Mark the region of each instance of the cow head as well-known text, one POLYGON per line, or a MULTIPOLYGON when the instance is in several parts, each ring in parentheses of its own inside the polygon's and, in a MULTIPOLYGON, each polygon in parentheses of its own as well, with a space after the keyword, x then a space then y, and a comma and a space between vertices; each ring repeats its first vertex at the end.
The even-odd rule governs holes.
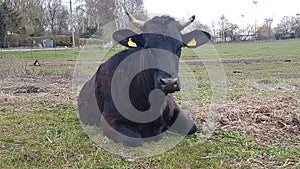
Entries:
POLYGON ((211 38, 210 34, 206 32, 199 30, 195 30, 191 32, 186 34, 182 34, 181 31, 183 29, 194 21, 195 17, 196 16, 192 16, 188 21, 184 22, 177 22, 174 18, 167 16, 154 17, 150 20, 146 22, 138 20, 128 13, 127 14, 130 20, 136 26, 141 29, 143 33, 139 34, 135 33, 131 30, 125 29, 117 31, 113 34, 113 38, 122 45, 127 47, 132 48, 144 49, 146 52, 144 60, 147 62, 147 56, 151 55, 156 57, 151 57, 151 62, 156 64, 159 67, 168 67, 168 71, 160 70, 152 71, 152 75, 154 82, 154 89, 158 89, 162 90, 165 94, 172 93, 180 90, 180 83, 178 75, 179 59, 181 54, 181 50, 183 47, 194 48, 198 47, 208 42, 211 38))

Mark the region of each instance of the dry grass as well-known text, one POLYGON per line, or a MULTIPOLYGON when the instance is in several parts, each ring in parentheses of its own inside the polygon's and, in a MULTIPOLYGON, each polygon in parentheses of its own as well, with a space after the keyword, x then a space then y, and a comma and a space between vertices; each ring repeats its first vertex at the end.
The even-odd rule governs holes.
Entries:
MULTIPOLYGON (((56 103, 66 104, 71 102, 73 98, 71 87, 72 75, 63 73, 61 74, 55 73, 51 74, 44 72, 40 72, 41 67, 34 67, 30 65, 31 64, 26 62, 10 61, 2 61, 0 71, 7 73, 0 75, 1 80, 0 83, 0 100, 1 104, 5 106, 6 109, 10 109, 14 112, 21 112, 32 111, 32 106, 37 103, 40 105, 44 105, 46 110, 54 106, 51 104, 58 104, 56 103)), ((63 62, 60 66, 58 63, 54 62, 54 63, 43 65, 43 68, 48 70, 57 69, 62 66, 63 68, 64 66, 63 62)))
MULTIPOLYGON (((226 110, 223 114, 220 121, 222 125, 222 129, 227 130, 234 130, 242 132, 253 136, 261 142, 270 142, 273 144, 281 144, 282 140, 289 139, 295 139, 299 141, 300 131, 300 100, 291 96, 285 96, 287 97, 270 98, 262 97, 242 98, 235 101, 229 101, 226 106, 226 110)), ((300 146, 299 142, 294 142, 291 146, 300 146)))

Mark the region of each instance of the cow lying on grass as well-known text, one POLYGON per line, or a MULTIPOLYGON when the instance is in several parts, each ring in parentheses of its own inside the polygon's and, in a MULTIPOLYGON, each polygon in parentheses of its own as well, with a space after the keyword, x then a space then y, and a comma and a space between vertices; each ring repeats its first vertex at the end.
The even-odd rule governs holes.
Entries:
POLYGON ((122 45, 129 48, 116 54, 100 66, 93 78, 85 84, 78 98, 79 113, 81 122, 85 125, 98 126, 102 128, 104 135, 116 142, 120 142, 127 146, 138 146, 147 141, 158 140, 162 137, 164 132, 168 130, 184 135, 189 135, 195 133, 197 129, 193 121, 189 119, 183 114, 173 98, 172 93, 180 90, 180 83, 178 75, 179 60, 181 53, 183 47, 195 48, 208 42, 211 38, 208 33, 200 30, 195 30, 186 34, 181 34, 182 29, 194 22, 195 16, 191 17, 187 22, 178 22, 174 18, 167 16, 155 17, 146 22, 135 19, 131 14, 127 13, 130 20, 136 26, 141 29, 143 33, 137 34, 130 30, 126 29, 117 31, 113 34, 113 39, 122 45))

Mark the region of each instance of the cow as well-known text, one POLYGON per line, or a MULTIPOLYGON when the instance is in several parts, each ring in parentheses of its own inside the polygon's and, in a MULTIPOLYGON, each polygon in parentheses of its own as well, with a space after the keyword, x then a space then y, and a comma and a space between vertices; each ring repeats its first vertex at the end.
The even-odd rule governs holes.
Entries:
POLYGON ((79 95, 78 100, 79 118, 83 125, 102 127, 103 134, 115 142, 132 147, 139 146, 146 142, 160 140, 166 131, 171 131, 183 135, 190 135, 196 132, 197 128, 193 120, 184 115, 177 104, 172 94, 181 90, 180 80, 178 74, 180 54, 183 47, 196 48, 210 41, 211 37, 209 33, 201 30, 195 30, 186 34, 182 34, 181 31, 195 20, 195 16, 192 16, 188 21, 180 22, 171 17, 166 15, 160 16, 156 16, 147 21, 142 21, 137 19, 127 12, 128 19, 143 32, 139 34, 127 29, 124 29, 114 32, 113 37, 115 41, 128 48, 116 54, 99 66, 98 70, 95 74, 83 87, 79 95))

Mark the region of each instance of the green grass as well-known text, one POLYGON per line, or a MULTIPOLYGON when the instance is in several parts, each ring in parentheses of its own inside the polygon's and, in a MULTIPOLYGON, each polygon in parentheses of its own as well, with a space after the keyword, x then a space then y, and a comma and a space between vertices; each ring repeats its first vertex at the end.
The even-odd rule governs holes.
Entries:
POLYGON ((1 112, 1 116, 0 127, 2 135, 0 138, 0 154, 1 158, 0 165, 1 168, 21 168, 25 167, 34 168, 60 167, 81 168, 139 168, 143 166, 147 168, 230 168, 228 163, 222 164, 221 161, 226 161, 245 160, 249 158, 261 158, 264 156, 274 156, 278 162, 283 162, 287 159, 292 161, 300 158, 300 150, 296 147, 286 147, 270 145, 261 145, 252 137, 235 132, 230 132, 216 131, 213 140, 201 140, 196 136, 190 136, 183 140, 178 146, 163 154, 154 157, 139 159, 134 162, 128 162, 119 157, 100 148, 92 142, 84 132, 70 104, 58 104, 49 111, 45 111, 44 105, 33 104, 33 111, 16 113, 7 111, 4 106, 0 106, 1 112))
POLYGON ((300 39, 297 39, 293 40, 278 41, 260 42, 250 42, 234 43, 216 44, 215 47, 221 58, 228 58, 235 57, 233 58, 242 57, 263 57, 261 56, 273 57, 277 58, 278 57, 290 57, 292 58, 299 57, 300 49, 300 39))
MULTIPOLYGON (((230 58, 262 57, 283 58, 281 57, 292 59, 298 58, 300 51, 300 39, 296 39, 292 40, 282 40, 262 42, 249 42, 229 43, 225 43, 207 44, 203 46, 198 49, 189 49, 185 48, 183 49, 181 58, 195 58, 195 57, 205 58, 213 55, 213 57, 230 58), (200 56, 196 56, 195 51, 200 54, 200 56)), ((114 54, 124 49, 124 48, 118 46, 109 51, 97 46, 85 46, 81 51, 68 49, 64 50, 48 50, 42 51, 8 52, 0 52, 0 58, 3 59, 7 58, 24 59, 28 59, 33 60, 37 59, 46 60, 56 60, 60 61, 69 60, 75 60, 79 57, 81 60, 85 60, 84 57, 91 61, 100 60, 105 60, 114 54)))
POLYGON ((0 52, 0 59, 15 59, 30 60, 34 60, 39 59, 37 60, 59 61, 76 60, 79 54, 79 51, 77 50, 65 49, 58 49, 56 50, 40 50, 34 51, 36 50, 29 51, 25 51, 19 52, 21 51, 0 52))
POLYGON ((271 97, 278 96, 282 95, 283 93, 287 92, 291 95, 298 97, 300 96, 300 92, 292 92, 293 86, 299 84, 300 80, 300 61, 289 62, 285 62, 281 61, 279 62, 274 62, 266 63, 262 62, 246 63, 237 63, 223 64, 229 88, 228 87, 227 97, 233 99, 237 99, 241 97, 246 97, 256 95, 262 95, 271 97), (263 88, 268 88, 271 90, 263 90, 263 88), (280 88, 282 90, 274 90, 280 88), (260 91, 257 87, 262 89, 260 91))
MULTIPOLYGON (((213 54, 213 56, 223 58, 237 58, 258 57, 262 57, 283 58, 281 57, 293 59, 295 58, 299 58, 300 48, 300 39, 295 39, 293 40, 282 40, 262 42, 243 42, 225 43, 207 44, 195 50, 201 55, 198 57, 202 58, 202 57, 206 58, 213 54)), ((196 57, 193 51, 194 50, 186 49, 183 49, 182 58, 192 58, 196 57)))

